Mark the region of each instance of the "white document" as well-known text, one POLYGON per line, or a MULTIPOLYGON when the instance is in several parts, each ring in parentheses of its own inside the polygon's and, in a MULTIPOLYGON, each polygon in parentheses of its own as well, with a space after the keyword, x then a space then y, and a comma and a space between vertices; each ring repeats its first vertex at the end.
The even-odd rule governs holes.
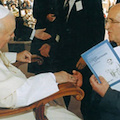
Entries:
POLYGON ((105 40, 84 53, 82 55, 83 59, 84 59, 88 66, 91 70, 98 80, 100 82, 99 78, 97 77, 102 76, 103 76, 107 81, 111 87, 117 89, 118 91, 118 88, 115 87, 119 85, 119 87, 120 90, 120 86, 119 83, 120 85, 120 59, 110 44, 107 40, 105 40))

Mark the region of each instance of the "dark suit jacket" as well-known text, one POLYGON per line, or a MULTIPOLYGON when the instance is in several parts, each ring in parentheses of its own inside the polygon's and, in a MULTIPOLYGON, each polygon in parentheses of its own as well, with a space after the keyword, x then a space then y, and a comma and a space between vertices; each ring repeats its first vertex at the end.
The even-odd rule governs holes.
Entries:
MULTIPOLYGON (((119 120, 120 118, 120 93, 119 91, 113 90, 110 88, 109 88, 106 93, 104 97, 102 98, 96 94, 97 100, 99 97, 99 101, 98 103, 93 105, 92 107, 94 110, 94 114, 92 118, 94 120, 119 120)), ((94 100, 93 102, 95 102, 94 100)))
POLYGON ((44 40, 39 40, 35 38, 34 39, 32 42, 31 47, 31 53, 37 54, 40 55, 40 51, 37 49, 41 48, 42 45, 46 43, 50 45, 51 45, 51 49, 49 55, 50 53, 50 57, 45 58, 44 56, 44 62, 42 66, 39 66, 33 63, 29 64, 29 71, 31 72, 40 73, 38 72, 43 72, 52 71, 54 66, 53 64, 54 58, 54 54, 56 54, 56 46, 57 42, 55 40, 56 35, 58 30, 57 29, 59 24, 57 24, 58 9, 57 4, 57 0, 34 0, 33 12, 33 16, 37 19, 37 22, 35 28, 36 26, 36 29, 46 28, 46 32, 50 34, 52 37, 48 40, 42 41, 44 40), (49 22, 46 18, 46 17, 49 13, 57 15, 56 16, 56 20, 52 22, 49 22))
POLYGON ((59 52, 61 53, 59 58, 63 59, 62 60, 62 63, 65 65, 60 65, 66 67, 66 71, 67 70, 69 69, 70 70, 74 69, 76 64, 79 59, 81 54, 96 44, 104 39, 104 18, 102 10, 102 5, 100 0, 91 0, 93 1, 87 0, 76 0, 71 11, 67 22, 65 22, 64 18, 64 11, 63 9, 64 0, 62 0, 63 2, 63 4, 61 1, 60 17, 59 21, 62 27, 61 26, 61 30, 60 37, 61 37, 60 42, 60 50, 59 52), (82 5, 83 9, 77 11, 76 4, 78 2, 82 2, 82 5), (68 69, 67 67, 68 65, 69 67, 68 69))
POLYGON ((18 40, 25 41, 29 41, 30 39, 31 34, 33 30, 34 29, 32 29, 29 27, 23 25, 24 22, 23 19, 18 17, 17 19, 16 17, 16 23, 15 36, 15 37, 16 42, 18 40))
MULTIPOLYGON (((104 39, 104 17, 102 9, 102 4, 101 0, 80 0, 76 0, 71 11, 67 23, 65 20, 64 12, 63 8, 64 0, 61 0, 61 8, 59 12, 60 15, 59 20, 61 27, 59 47, 59 52, 58 57, 60 61, 57 68, 58 68, 58 72, 60 70, 64 70, 71 73, 72 69, 76 69, 76 64, 81 56, 81 54, 104 39), (82 4, 83 9, 77 11, 76 4, 80 1, 82 4)), ((82 73, 83 77, 83 83, 82 88, 85 92, 86 95, 82 101, 82 104, 81 109, 84 116, 86 116, 88 115, 91 108, 89 107, 90 103, 91 95, 91 87, 89 83, 89 79, 92 73, 90 71, 86 66, 84 69, 80 71, 82 73)))
POLYGON ((36 28, 47 28, 47 29, 46 31, 52 35, 54 35, 55 32, 56 34, 56 25, 55 27, 56 23, 56 19, 54 22, 49 22, 46 18, 46 17, 49 13, 54 14, 57 16, 58 15, 57 0, 34 0, 33 12, 33 16, 37 19, 36 28))
POLYGON ((101 117, 101 120, 108 120, 106 119, 113 120, 119 120, 120 118, 120 92, 115 90, 113 90, 110 88, 109 88, 105 96, 101 99, 100 105, 100 109, 101 113, 100 111, 101 115, 100 113, 101 117))

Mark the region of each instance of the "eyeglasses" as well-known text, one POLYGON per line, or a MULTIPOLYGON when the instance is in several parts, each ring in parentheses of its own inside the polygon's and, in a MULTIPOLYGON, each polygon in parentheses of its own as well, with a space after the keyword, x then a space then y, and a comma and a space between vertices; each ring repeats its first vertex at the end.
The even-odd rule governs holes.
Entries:
POLYGON ((120 23, 119 21, 111 19, 112 18, 107 18, 109 19, 105 19, 105 23, 112 23, 113 24, 120 23))

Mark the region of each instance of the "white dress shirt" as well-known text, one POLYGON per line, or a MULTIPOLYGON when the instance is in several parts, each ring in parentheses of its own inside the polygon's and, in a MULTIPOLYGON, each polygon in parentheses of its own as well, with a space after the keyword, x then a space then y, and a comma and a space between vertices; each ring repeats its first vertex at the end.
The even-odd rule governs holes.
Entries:
MULTIPOLYGON (((69 17, 69 15, 75 2, 77 0, 69 0, 69 8, 67 16, 67 20, 69 17)), ((65 0, 64 5, 65 8, 65 5, 67 1, 68 0, 65 0)))

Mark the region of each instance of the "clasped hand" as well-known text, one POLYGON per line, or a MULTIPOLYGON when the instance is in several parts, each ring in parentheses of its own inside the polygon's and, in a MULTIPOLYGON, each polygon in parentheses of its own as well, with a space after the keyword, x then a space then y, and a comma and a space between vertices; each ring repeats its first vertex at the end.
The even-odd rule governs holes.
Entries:
POLYGON ((70 74, 64 71, 62 71, 55 73, 54 74, 56 78, 57 83, 61 84, 60 83, 70 82, 74 84, 79 87, 83 86, 82 85, 82 74, 79 72, 75 70, 73 70, 73 74, 70 74))

